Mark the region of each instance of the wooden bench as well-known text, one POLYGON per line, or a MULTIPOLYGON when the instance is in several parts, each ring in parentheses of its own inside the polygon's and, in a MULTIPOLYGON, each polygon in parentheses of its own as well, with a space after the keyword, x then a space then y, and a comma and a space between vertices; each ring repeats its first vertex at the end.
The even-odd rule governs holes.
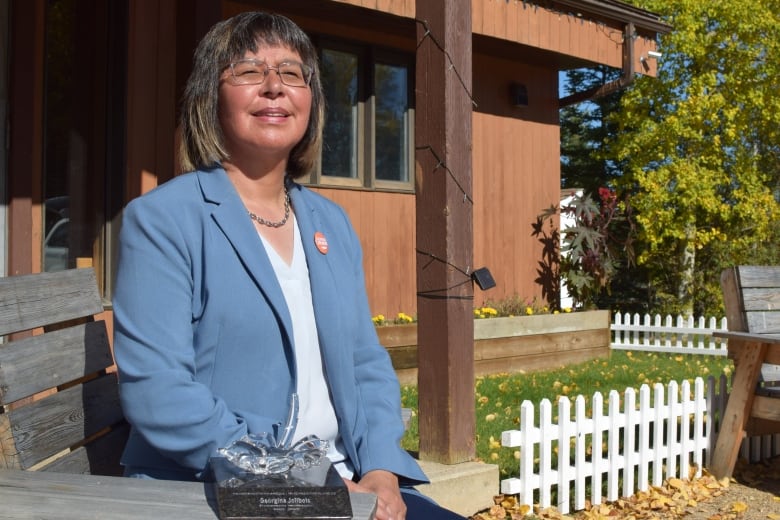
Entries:
POLYGON ((129 430, 120 408, 117 380, 105 322, 95 320, 94 315, 104 311, 93 268, 0 278, 0 336, 6 336, 0 347, 0 468, 111 475, 121 475, 119 460, 129 430))
POLYGON ((735 365, 735 372, 732 379, 732 387, 724 415, 720 419, 720 427, 716 445, 713 452, 710 470, 717 478, 731 477, 743 438, 747 435, 762 435, 780 433, 780 393, 777 386, 777 367, 780 363, 780 266, 741 266, 723 270, 721 280, 729 332, 715 332, 715 336, 727 338, 729 355, 735 365))

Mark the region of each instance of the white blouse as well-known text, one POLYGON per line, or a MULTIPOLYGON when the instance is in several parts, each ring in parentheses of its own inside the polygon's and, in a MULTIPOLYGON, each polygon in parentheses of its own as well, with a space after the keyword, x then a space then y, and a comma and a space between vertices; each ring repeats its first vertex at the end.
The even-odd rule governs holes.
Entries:
POLYGON ((294 442, 308 435, 314 435, 329 442, 330 447, 328 457, 342 476, 350 479, 353 474, 342 444, 335 412, 325 376, 314 314, 308 268, 298 226, 297 220, 293 218, 294 232, 294 246, 292 262, 289 266, 268 242, 260 235, 265 248, 283 292, 293 324, 294 346, 297 370, 297 390, 299 401, 298 424, 293 438, 294 442))

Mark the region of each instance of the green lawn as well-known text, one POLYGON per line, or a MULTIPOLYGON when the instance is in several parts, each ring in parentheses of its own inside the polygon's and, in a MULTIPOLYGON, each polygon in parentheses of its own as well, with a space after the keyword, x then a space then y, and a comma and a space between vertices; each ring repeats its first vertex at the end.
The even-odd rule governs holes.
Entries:
MULTIPOLYGON (((729 375, 733 370, 733 365, 729 359, 723 356, 699 355, 685 355, 614 350, 608 359, 600 359, 547 371, 522 374, 498 374, 477 378, 475 386, 476 428, 476 455, 478 459, 499 465, 501 479, 517 475, 518 463, 512 449, 500 447, 501 433, 506 430, 516 429, 519 422, 520 404, 527 399, 536 405, 546 398, 555 404, 560 396, 567 396, 573 401, 578 394, 586 398, 589 416, 593 393, 599 392, 603 395, 605 406, 610 390, 618 390, 622 394, 627 387, 638 389, 643 384, 667 383, 673 380, 680 382, 687 380, 693 383, 696 377, 718 376, 725 371, 729 375)), ((417 417, 418 395, 416 386, 402 386, 402 406, 413 410, 411 423, 402 442, 404 449, 417 452, 419 444, 417 417)))

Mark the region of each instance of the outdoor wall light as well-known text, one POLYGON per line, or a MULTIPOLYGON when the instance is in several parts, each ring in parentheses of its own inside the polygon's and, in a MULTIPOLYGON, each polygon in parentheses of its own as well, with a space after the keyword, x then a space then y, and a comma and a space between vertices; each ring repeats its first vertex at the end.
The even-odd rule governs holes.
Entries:
POLYGON ((482 267, 472 272, 471 277, 474 282, 478 285, 481 290, 486 290, 495 287, 496 283, 493 278, 492 275, 487 267, 482 267))
POLYGON ((527 107, 529 103, 528 98, 528 93, 526 85, 518 83, 511 83, 509 87, 510 104, 515 107, 527 107))
POLYGON ((640 56, 640 62, 646 73, 650 68, 648 61, 650 59, 658 59, 662 57, 662 53, 655 51, 648 51, 646 56, 640 56))

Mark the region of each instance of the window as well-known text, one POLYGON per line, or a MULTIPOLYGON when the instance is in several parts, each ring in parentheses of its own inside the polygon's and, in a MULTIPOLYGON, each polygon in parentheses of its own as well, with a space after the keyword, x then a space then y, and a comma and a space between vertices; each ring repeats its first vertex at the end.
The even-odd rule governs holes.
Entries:
POLYGON ((121 191, 113 195, 107 193, 123 184, 118 172, 123 172, 124 132, 120 129, 124 118, 124 106, 127 6, 125 1, 104 2, 100 0, 50 0, 46 3, 45 78, 43 93, 44 119, 43 123, 44 143, 42 190, 43 206, 41 271, 57 271, 78 266, 94 266, 105 290, 107 216, 115 213, 113 199, 122 197, 121 191))
POLYGON ((413 153, 412 62, 411 58, 370 48, 325 43, 321 47, 321 73, 326 102, 326 115, 321 166, 312 182, 316 184, 403 190, 413 190, 413 153))
POLYGON ((356 55, 335 50, 322 50, 321 71, 327 110, 323 135, 322 174, 327 176, 357 179, 358 142, 358 59, 356 55))

